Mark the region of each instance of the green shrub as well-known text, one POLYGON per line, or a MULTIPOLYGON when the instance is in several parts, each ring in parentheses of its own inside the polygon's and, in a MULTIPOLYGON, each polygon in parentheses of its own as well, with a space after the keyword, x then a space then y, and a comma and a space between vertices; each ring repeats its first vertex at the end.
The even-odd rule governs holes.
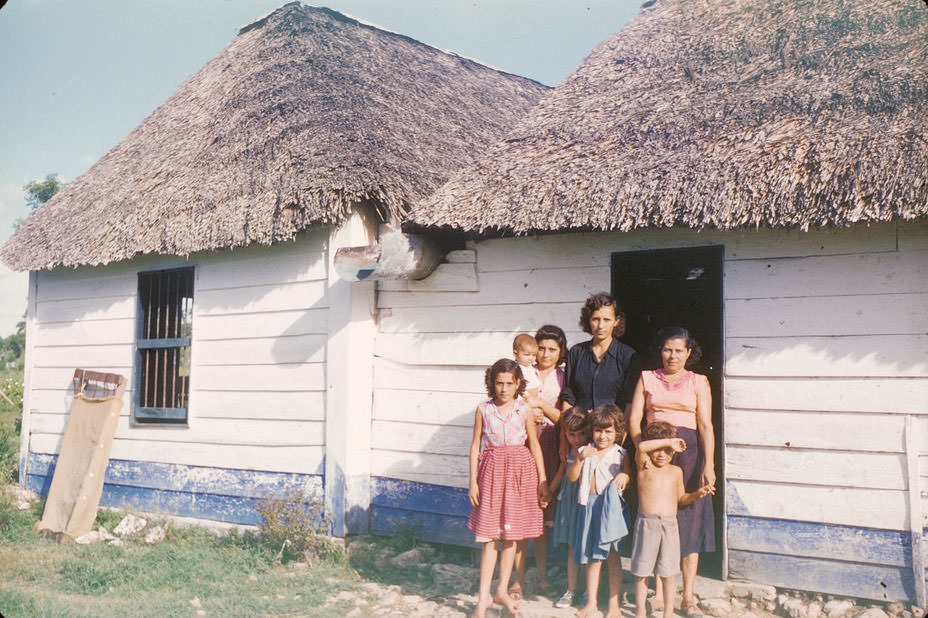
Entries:
POLYGON ((111 534, 126 515, 127 511, 102 507, 98 509, 94 524, 93 529, 97 529, 104 526, 111 534))
POLYGON ((267 497, 258 501, 256 508, 263 520, 259 527, 261 541, 267 548, 276 552, 277 559, 283 562, 304 559, 311 564, 318 559, 340 559, 344 557, 344 550, 326 535, 331 529, 331 523, 324 513, 324 505, 318 500, 307 496, 298 491, 289 493, 282 497, 267 497))
POLYGON ((421 521, 417 520, 412 523, 402 522, 396 525, 395 532, 386 542, 394 549, 399 552, 404 552, 413 548, 420 544, 422 525, 421 521))
MULTIPOLYGON (((22 405, 24 386, 21 375, 8 375, 0 380, 0 390, 12 400, 15 408, 21 409, 22 405)), ((7 405, 6 401, 0 398, 0 401, 7 405)))
POLYGON ((12 423, 0 421, 0 486, 18 482, 19 448, 19 430, 12 423))

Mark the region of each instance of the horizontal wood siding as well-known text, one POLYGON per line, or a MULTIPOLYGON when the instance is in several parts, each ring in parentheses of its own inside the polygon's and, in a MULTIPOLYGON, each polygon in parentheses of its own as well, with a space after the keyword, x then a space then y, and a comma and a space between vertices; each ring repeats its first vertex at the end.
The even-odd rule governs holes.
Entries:
MULTIPOLYGON (((322 503, 323 484, 321 475, 292 474, 268 472, 118 459, 111 459, 106 470, 101 504, 105 506, 136 509, 146 512, 159 513, 249 525, 259 524, 261 520, 257 507, 263 499, 271 497, 302 496, 305 500, 322 503)), ((55 455, 31 454, 27 484, 28 488, 47 496, 57 459, 55 455)))
POLYGON ((380 329, 376 346, 372 473, 383 478, 464 488, 467 481, 467 453, 474 408, 484 397, 483 369, 498 357, 509 357, 512 337, 551 322, 567 330, 570 344, 586 339, 576 322, 586 295, 610 287, 610 259, 612 252, 721 244, 725 246, 724 283, 725 354, 723 439, 730 574, 787 586, 878 598, 912 596, 915 588, 911 560, 909 482, 904 425, 909 414, 917 418, 921 495, 928 495, 928 238, 928 224, 901 222, 849 228, 803 231, 750 230, 730 232, 666 229, 618 233, 586 233, 476 241, 467 246, 476 253, 478 292, 429 290, 427 279, 408 291, 389 285, 379 293, 380 329), (806 525, 817 526, 813 532, 803 529, 804 539, 828 528, 820 544, 804 552, 778 539, 806 525), (871 553, 848 555, 835 539, 843 535, 872 543, 871 553), (832 576, 847 566, 849 575, 825 586, 827 576, 807 578, 810 567, 832 576), (881 582, 859 583, 869 567, 881 582), (754 529, 768 540, 752 546, 750 539, 754 529))
POLYGON ((905 431, 906 416, 917 417, 917 449, 928 453, 928 434, 922 428, 928 415, 928 278, 928 235, 922 227, 922 245, 912 242, 912 225, 900 223, 890 251, 881 232, 861 227, 843 232, 857 240, 847 253, 770 257, 737 260, 726 264, 725 467, 728 526, 729 574, 777 585, 879 599, 916 599, 910 529, 922 530, 925 508, 911 514, 905 431))
POLYGON ((193 255, 189 259, 161 256, 149 256, 101 267, 45 271, 37 273, 36 318, 31 380, 31 453, 45 455, 57 453, 70 406, 70 378, 76 366, 120 373, 130 379, 112 451, 113 459, 163 465, 205 466, 211 469, 236 469, 313 475, 321 474, 325 440, 325 351, 328 329, 325 248, 329 232, 323 229, 299 235, 298 240, 269 247, 252 247, 193 255), (190 405, 187 427, 133 425, 130 416, 133 393, 138 272, 194 265, 195 277, 190 405))

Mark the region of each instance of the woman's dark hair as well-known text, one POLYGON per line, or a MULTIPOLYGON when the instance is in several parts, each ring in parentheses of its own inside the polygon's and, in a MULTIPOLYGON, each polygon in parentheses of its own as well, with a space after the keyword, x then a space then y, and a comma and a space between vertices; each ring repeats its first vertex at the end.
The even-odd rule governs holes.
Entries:
POLYGON ((535 339, 539 344, 544 340, 553 340, 557 342, 560 348, 560 355, 557 364, 560 365, 565 361, 567 353, 567 342, 565 333, 560 327, 553 325, 542 325, 535 334, 535 339))
POLYGON ((662 328, 656 333, 652 350, 653 360, 657 368, 662 367, 661 352, 666 342, 672 339, 684 339, 686 343, 686 347, 691 351, 690 355, 685 365, 685 369, 689 369, 697 363, 701 359, 702 353, 701 347, 695 338, 691 335, 687 329, 677 326, 662 328))
POLYGON ((611 296, 603 291, 592 295, 588 297, 581 311, 579 324, 584 332, 591 334, 590 321, 593 313, 603 307, 612 307, 616 318, 616 324, 613 330, 613 337, 620 338, 625 332, 626 325, 625 316, 618 302, 611 296))
POLYGON ((519 365, 516 361, 506 358, 502 358, 497 361, 486 370, 485 375, 485 384, 487 389, 487 393, 490 398, 495 398, 495 393, 494 388, 496 377, 502 373, 510 373, 520 383, 516 395, 521 396, 525 391, 526 383, 519 365))

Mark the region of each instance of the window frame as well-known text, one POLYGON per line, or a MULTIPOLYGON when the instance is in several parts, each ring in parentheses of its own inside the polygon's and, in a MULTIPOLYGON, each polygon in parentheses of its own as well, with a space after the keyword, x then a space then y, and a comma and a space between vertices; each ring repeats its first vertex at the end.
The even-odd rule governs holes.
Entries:
MULTIPOLYGON (((136 305, 135 368, 135 384, 131 419, 134 426, 168 425, 177 426, 187 426, 189 418, 190 380, 190 366, 192 355, 192 330, 196 275, 195 266, 141 271, 137 273, 136 305), (145 374, 146 368, 145 357, 149 350, 177 350, 170 366, 175 377, 187 378, 179 394, 176 389, 176 380, 171 393, 173 397, 182 396, 185 407, 143 406, 142 396, 149 383, 145 374), (179 273, 187 278, 178 281, 175 315, 175 334, 182 336, 146 338, 146 326, 151 330, 150 321, 152 280, 169 277, 179 273), (143 284, 149 280, 149 300, 147 308, 143 300, 143 284), (180 374, 180 367, 186 365, 186 377, 180 374), (185 334, 185 324, 190 324, 185 334), (189 305, 185 302, 189 297, 189 305)), ((156 307, 170 306, 170 291, 166 291, 167 300, 157 303, 156 307)), ((167 352, 165 358, 165 373, 159 377, 161 381, 167 380, 167 352)), ((167 399, 167 386, 164 382, 165 393, 163 397, 167 399)), ((162 293, 159 287, 159 300, 162 293)), ((165 329, 169 328, 166 320, 165 329)), ((163 386, 159 382, 156 387, 163 386)))

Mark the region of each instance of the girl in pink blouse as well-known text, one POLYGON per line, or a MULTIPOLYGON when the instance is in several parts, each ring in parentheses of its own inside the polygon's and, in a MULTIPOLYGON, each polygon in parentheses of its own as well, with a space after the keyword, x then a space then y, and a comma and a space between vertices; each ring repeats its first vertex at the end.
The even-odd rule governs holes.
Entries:
POLYGON ((518 362, 508 359, 500 359, 487 370, 485 380, 489 399, 477 406, 470 456, 469 496, 473 509, 467 527, 475 533, 477 542, 483 545, 480 570, 478 602, 474 614, 478 618, 483 618, 494 599, 512 613, 518 613, 518 602, 509 595, 507 587, 513 568, 517 542, 540 536, 543 530, 542 508, 549 502, 544 465, 535 430, 535 421, 530 405, 518 397, 524 392, 525 384, 518 362), (500 563, 499 582, 495 597, 491 596, 490 589, 498 553, 500 563), (502 542, 502 551, 497 552, 497 544, 502 542))

